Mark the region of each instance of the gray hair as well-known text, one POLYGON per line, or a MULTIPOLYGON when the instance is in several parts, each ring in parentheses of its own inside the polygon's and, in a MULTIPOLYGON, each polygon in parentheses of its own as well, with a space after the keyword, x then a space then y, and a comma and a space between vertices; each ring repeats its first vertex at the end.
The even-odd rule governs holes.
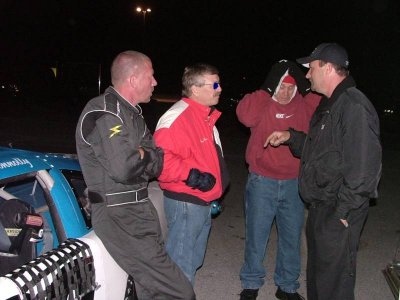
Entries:
POLYGON ((200 86, 205 83, 203 78, 200 78, 205 75, 218 75, 218 71, 217 68, 211 65, 203 63, 199 63, 194 65, 185 67, 182 79, 182 95, 187 97, 191 97, 191 88, 194 84, 196 86, 200 86))

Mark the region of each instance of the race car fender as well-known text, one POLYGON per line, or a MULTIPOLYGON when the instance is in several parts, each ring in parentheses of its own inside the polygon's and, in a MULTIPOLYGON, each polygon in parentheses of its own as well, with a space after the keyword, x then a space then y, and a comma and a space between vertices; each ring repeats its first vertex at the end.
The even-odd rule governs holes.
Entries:
POLYGON ((127 282, 128 274, 122 270, 108 252, 101 241, 93 231, 78 239, 89 245, 94 259, 94 263, 96 283, 96 287, 94 299, 96 300, 119 299, 124 299, 127 282))
POLYGON ((128 275, 123 271, 106 250, 102 243, 93 230, 81 238, 65 240, 59 247, 40 256, 3 277, 0 277, 1 300, 10 299, 48 299, 50 295, 60 298, 73 297, 71 298, 81 297, 94 291, 94 300, 119 299, 124 299, 126 291, 128 275))

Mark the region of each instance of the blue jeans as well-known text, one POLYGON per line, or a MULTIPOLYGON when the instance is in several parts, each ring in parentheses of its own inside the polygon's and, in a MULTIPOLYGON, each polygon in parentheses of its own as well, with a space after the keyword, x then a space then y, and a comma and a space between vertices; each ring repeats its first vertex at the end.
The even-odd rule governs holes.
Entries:
POLYGON ((194 286, 194 284, 196 270, 202 266, 204 259, 209 235, 211 227, 211 207, 198 205, 186 202, 178 201, 164 196, 164 206, 165 214, 168 226, 168 233, 166 245, 166 251, 172 259, 180 268, 194 286))
POLYGON ((286 292, 291 293, 295 292, 300 286, 298 280, 301 269, 300 247, 301 233, 304 220, 304 205, 298 193, 298 179, 284 180, 276 180, 252 173, 249 173, 245 194, 245 216, 246 234, 244 263, 241 269, 240 276, 243 288, 250 289, 259 289, 264 283, 266 274, 266 270, 263 264, 265 256, 267 244, 274 219, 275 219, 277 228, 278 236, 276 264, 274 279, 276 285, 286 292))

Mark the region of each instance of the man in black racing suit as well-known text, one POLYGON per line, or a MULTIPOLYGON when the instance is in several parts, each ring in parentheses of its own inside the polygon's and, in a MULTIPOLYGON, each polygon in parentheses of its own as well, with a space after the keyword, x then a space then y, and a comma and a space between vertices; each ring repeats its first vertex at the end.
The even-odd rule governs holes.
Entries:
POLYGON ((156 209, 148 198, 147 186, 149 179, 156 177, 160 174, 163 164, 163 152, 161 148, 157 148, 143 118, 139 104, 148 102, 157 83, 154 78, 151 60, 144 54, 133 51, 125 51, 116 56, 111 67, 111 78, 113 86, 106 89, 104 94, 89 101, 80 116, 76 131, 76 142, 78 158, 88 187, 92 211, 92 221, 93 229, 111 255, 123 270, 133 277, 135 284, 139 285, 138 292, 139 299, 195 299, 193 288, 185 276, 165 252, 161 229, 156 209))

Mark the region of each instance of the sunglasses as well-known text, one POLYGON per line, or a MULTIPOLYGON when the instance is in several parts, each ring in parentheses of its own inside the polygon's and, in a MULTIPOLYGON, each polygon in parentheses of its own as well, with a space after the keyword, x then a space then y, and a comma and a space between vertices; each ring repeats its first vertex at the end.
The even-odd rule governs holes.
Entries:
POLYGON ((220 83, 219 82, 216 82, 212 83, 205 83, 202 85, 212 85, 212 88, 215 90, 219 88, 220 87, 220 83))

